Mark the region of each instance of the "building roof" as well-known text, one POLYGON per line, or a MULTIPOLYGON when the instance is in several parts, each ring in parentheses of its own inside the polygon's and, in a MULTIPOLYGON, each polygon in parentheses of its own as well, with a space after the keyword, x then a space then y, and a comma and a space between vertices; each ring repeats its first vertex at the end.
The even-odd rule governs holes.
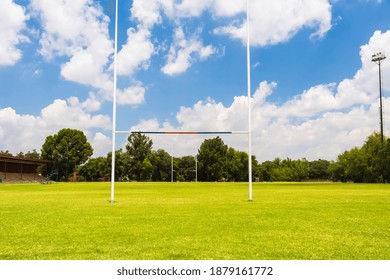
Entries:
POLYGON ((5 162, 10 162, 22 164, 41 165, 45 165, 49 163, 50 163, 50 161, 41 159, 37 159, 25 158, 18 157, 5 155, 0 155, 0 161, 5 162))

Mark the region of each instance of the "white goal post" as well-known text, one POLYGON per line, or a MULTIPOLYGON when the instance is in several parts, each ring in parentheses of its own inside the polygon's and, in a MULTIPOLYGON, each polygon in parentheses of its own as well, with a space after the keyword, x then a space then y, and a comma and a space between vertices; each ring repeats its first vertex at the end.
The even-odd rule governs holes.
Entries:
POLYGON ((116 140, 116 134, 130 134, 134 133, 149 134, 184 135, 197 135, 201 134, 205 135, 236 134, 244 134, 248 136, 248 186, 249 190, 248 197, 248 201, 253 201, 252 192, 252 134, 251 97, 250 52, 249 14, 249 0, 246 1, 246 16, 247 32, 246 36, 247 64, 247 88, 248 110, 248 131, 117 131, 116 129, 117 83, 117 64, 118 42, 118 0, 116 0, 115 7, 115 27, 114 60, 114 75, 113 82, 114 86, 113 93, 112 128, 112 150, 111 173, 111 197, 110 202, 115 204, 115 162, 116 140))

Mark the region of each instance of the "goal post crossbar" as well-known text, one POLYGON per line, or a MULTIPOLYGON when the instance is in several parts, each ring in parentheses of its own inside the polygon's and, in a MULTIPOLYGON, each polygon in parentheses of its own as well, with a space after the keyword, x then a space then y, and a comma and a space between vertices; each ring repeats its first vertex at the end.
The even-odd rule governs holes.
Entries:
POLYGON ((114 133, 119 134, 145 134, 174 135, 217 135, 219 134, 223 135, 236 134, 248 134, 248 131, 117 131, 114 133))

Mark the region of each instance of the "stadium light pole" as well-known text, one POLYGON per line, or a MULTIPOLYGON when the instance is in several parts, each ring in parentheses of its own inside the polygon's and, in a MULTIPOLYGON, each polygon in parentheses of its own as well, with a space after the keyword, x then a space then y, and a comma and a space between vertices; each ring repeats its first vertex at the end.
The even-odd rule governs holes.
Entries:
MULTIPOLYGON (((384 133, 383 114, 383 110, 382 91, 382 87, 381 68, 381 61, 385 59, 386 57, 383 53, 379 52, 380 53, 373 54, 372 57, 372 62, 375 62, 379 67, 379 85, 380 105, 380 128, 381 140, 382 146, 384 143, 384 133)), ((385 180, 384 171, 382 168, 382 182, 385 183, 385 180)))
POLYGON ((111 198, 110 202, 113 203, 115 202, 115 196, 114 198, 115 188, 115 152, 116 146, 115 148, 116 142, 116 112, 117 78, 117 65, 118 33, 118 0, 116 0, 115 5, 115 28, 114 51, 114 75, 113 82, 114 86, 113 93, 113 101, 112 124, 112 147, 111 180, 111 198))
POLYGON ((247 43, 246 41, 247 47, 247 82, 248 114, 248 183, 249 191, 248 200, 251 201, 253 200, 252 193, 252 138, 252 131, 251 100, 251 80, 250 57, 250 39, 249 16, 249 0, 247 0, 246 3, 246 9, 247 37, 247 43))
POLYGON ((385 142, 384 141, 384 134, 383 115, 383 110, 382 91, 382 87, 381 68, 381 61, 385 59, 387 57, 382 53, 380 52, 373 55, 372 54, 372 59, 371 61, 376 63, 379 67, 379 85, 380 103, 380 127, 381 139, 381 143, 385 142))

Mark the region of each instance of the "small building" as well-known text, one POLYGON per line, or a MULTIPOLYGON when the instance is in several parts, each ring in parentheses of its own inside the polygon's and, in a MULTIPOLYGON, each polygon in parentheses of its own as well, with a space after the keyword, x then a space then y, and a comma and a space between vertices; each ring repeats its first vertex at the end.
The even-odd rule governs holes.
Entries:
POLYGON ((45 166, 50 163, 50 161, 37 159, 23 158, 11 156, 4 155, 0 155, 0 182, 29 182, 40 181, 44 178, 38 173, 38 166, 45 166))

